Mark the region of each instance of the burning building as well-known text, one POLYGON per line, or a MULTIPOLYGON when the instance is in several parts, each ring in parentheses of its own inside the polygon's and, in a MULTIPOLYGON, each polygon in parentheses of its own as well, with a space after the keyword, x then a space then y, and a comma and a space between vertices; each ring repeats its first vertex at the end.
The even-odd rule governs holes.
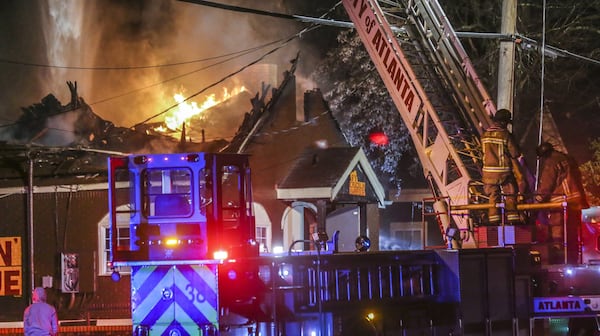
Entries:
MULTIPOLYGON (((267 85, 253 97, 246 91, 199 113, 218 125, 236 130, 231 138, 218 137, 217 141, 180 141, 197 138, 199 130, 208 129, 195 115, 186 120, 179 140, 148 124, 141 124, 134 128, 121 128, 97 116, 77 93, 74 83, 70 84, 72 100, 64 106, 51 95, 25 110, 23 118, 5 132, 15 137, 3 143, 0 152, 3 164, 0 168, 0 208, 3 212, 5 225, 0 226, 0 247, 2 253, 17 256, 0 268, 9 275, 0 291, 0 303, 12 308, 0 312, 0 321, 18 321, 27 302, 27 288, 42 285, 48 287, 49 302, 57 307, 60 320, 80 320, 83 315, 88 321, 111 319, 113 324, 124 324, 124 331, 129 327, 131 307, 128 268, 118 269, 122 281, 113 282, 113 270, 108 258, 110 253, 106 164, 107 156, 122 153, 138 153, 220 151, 250 154, 253 180, 254 209, 256 221, 256 237, 264 252, 287 247, 291 242, 309 236, 327 223, 327 228, 337 228, 352 235, 341 240, 343 249, 352 249, 355 234, 378 234, 380 221, 376 203, 383 205, 385 196, 382 187, 360 149, 349 147, 341 130, 318 89, 305 91, 299 100, 297 96, 295 72, 296 58, 290 71, 285 72, 280 86, 273 88, 267 85), (54 118, 63 118, 67 113, 75 126, 71 138, 50 142, 59 131, 49 126, 54 118), (334 192, 334 200, 306 192, 312 183, 321 183, 334 192), (226 115, 233 110, 244 110, 244 99, 249 107, 247 113, 237 113, 238 119, 226 115), (354 195, 352 191, 358 184, 364 192, 354 195), (306 178, 317 171, 322 179, 306 178)), ((127 240, 128 218, 123 218, 123 231, 119 236, 127 240)), ((379 244, 374 240, 373 249, 379 244)))

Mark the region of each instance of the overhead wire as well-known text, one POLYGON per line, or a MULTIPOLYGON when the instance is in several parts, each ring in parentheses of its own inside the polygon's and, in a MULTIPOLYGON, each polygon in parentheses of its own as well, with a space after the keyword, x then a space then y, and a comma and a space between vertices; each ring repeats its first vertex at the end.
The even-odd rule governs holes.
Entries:
MULTIPOLYGON (((587 62, 596 65, 600 65, 600 60, 595 59, 571 52, 567 50, 547 45, 545 40, 545 36, 542 36, 542 47, 539 49, 546 55, 553 57, 561 56, 562 57, 569 57, 578 60, 587 62)), ((537 45, 538 41, 520 34, 516 34, 515 37, 524 41, 528 43, 537 45)), ((542 25, 545 25, 544 21, 542 25)))
POLYGON ((46 64, 30 62, 18 61, 8 59, 0 58, 0 63, 12 64, 26 66, 72 70, 89 70, 93 71, 122 70, 132 70, 149 69, 171 67, 199 63, 221 58, 246 52, 250 50, 256 50, 277 42, 271 42, 264 45, 221 55, 209 57, 202 59, 161 64, 134 66, 67 66, 51 64, 46 64))
MULTIPOLYGON (((132 128, 139 126, 163 114, 196 96, 217 85, 237 74, 243 71, 249 67, 259 62, 269 55, 278 50, 288 43, 304 34, 321 26, 318 24, 314 24, 303 29, 299 32, 291 36, 284 41, 282 45, 269 51, 253 61, 243 66, 239 69, 229 74, 224 77, 191 95, 185 98, 181 101, 168 107, 160 112, 146 119, 139 123, 135 124, 132 128)), ((279 14, 275 17, 289 18, 291 16, 277 13, 269 12, 234 6, 219 4, 208 1, 198 0, 180 0, 183 1, 201 4, 210 5, 218 8, 227 9, 232 9, 263 15, 268 15, 279 14)), ((320 17, 322 18, 330 13, 342 2, 338 2, 320 17)))
MULTIPOLYGON (((128 70, 180 65, 221 58, 230 55, 236 55, 224 60, 193 71, 188 72, 145 87, 140 88, 115 96, 90 103, 88 105, 96 105, 110 100, 119 98, 145 89, 163 84, 169 81, 175 80, 223 63, 250 53, 276 43, 281 43, 281 45, 269 51, 236 71, 231 73, 179 102, 170 106, 164 110, 131 127, 134 128, 151 120, 163 114, 196 96, 217 85, 229 78, 241 72, 250 66, 256 64, 267 56, 275 52, 293 40, 303 34, 319 27, 313 24, 311 27, 305 28, 299 32, 285 39, 281 39, 267 43, 266 44, 237 52, 201 60, 147 66, 111 67, 80 67, 49 65, 21 62, 14 62, 0 59, 0 62, 6 62, 24 65, 62 68, 88 70, 128 70)), ((323 17, 336 8, 341 2, 339 2, 333 7, 320 17, 323 17)), ((11 124, 0 125, 0 127, 8 127, 19 123, 18 121, 11 124)), ((65 132, 73 132, 69 130, 52 129, 65 132)), ((290 18, 294 16, 282 15, 280 17, 290 18)), ((249 12, 263 12, 261 11, 246 11, 249 12)))
MULTIPOLYGON (((245 7, 222 4, 203 0, 179 0, 179 1, 192 3, 227 10, 248 13, 298 21, 345 28, 354 28, 353 22, 341 21, 332 19, 322 20, 322 17, 318 18, 260 10, 245 7)), ((106 70, 131 70, 177 66, 203 62, 235 54, 239 52, 233 53, 202 59, 161 64, 134 66, 67 66, 19 61, 0 58, 0 63, 49 68, 55 68, 59 69, 103 71, 106 70)), ((589 57, 549 45, 545 45, 545 51, 559 56, 570 57, 587 62, 600 65, 600 60, 589 57)), ((504 38, 509 37, 502 34, 492 33, 486 33, 464 32, 456 31, 457 36, 468 38, 504 38)), ((536 45, 538 41, 521 34, 516 34, 514 37, 536 45)), ((332 9, 339 5, 342 2, 338 2, 332 9)))
MULTIPOLYGON (((222 4, 204 0, 179 0, 179 1, 192 3, 227 10, 260 15, 303 22, 311 22, 317 24, 332 26, 336 27, 353 28, 354 24, 350 22, 331 19, 325 20, 324 19, 298 15, 285 14, 276 12, 260 10, 245 7, 222 4)), ((600 60, 585 56, 549 45, 545 45, 544 51, 565 57, 569 57, 597 65, 600 65, 600 60)), ((464 32, 456 32, 457 36, 461 37, 480 38, 506 38, 506 36, 499 34, 464 32)), ((517 34, 513 37, 518 38, 533 44, 537 44, 537 41, 521 34, 517 34)), ((401 29, 397 27, 391 27, 393 31, 400 31, 401 29)), ((342 2, 338 2, 329 12, 339 5, 342 2)), ((385 15, 393 15, 390 12, 385 15)), ((389 1, 383 1, 390 3, 395 4, 389 1)))
MULTIPOLYGON (((310 31, 306 29, 302 31, 293 35, 287 39, 279 46, 270 50, 254 60, 235 71, 210 84, 202 89, 181 100, 180 102, 176 103, 157 113, 132 126, 134 128, 143 124, 163 114, 185 102, 205 92, 209 89, 240 73, 251 66, 258 63, 266 57, 274 53, 293 40, 300 36, 307 31, 310 31)), ((316 26, 309 29, 311 30, 317 27, 316 26)))
MULTIPOLYGON (((266 47, 284 41, 284 39, 279 39, 254 47, 218 56, 215 56, 200 60, 184 62, 156 65, 154 67, 172 66, 176 64, 181 64, 179 65, 201 62, 209 60, 218 59, 232 55, 235 55, 219 62, 214 63, 204 67, 175 76, 147 86, 138 88, 118 95, 109 97, 89 103, 90 106, 97 105, 111 100, 120 98, 143 90, 163 84, 170 81, 185 77, 192 74, 227 62, 249 54, 266 47)), ((114 67, 113 70, 123 70, 140 69, 145 67, 134 67, 124 68, 114 67)), ((13 121, 11 123, 0 125, 1 128, 17 125, 20 121, 13 121)), ((73 110, 69 109, 52 115, 67 113, 73 110)), ((58 67, 53 65, 44 65, 47 67, 58 67)), ((93 70, 93 68, 89 68, 88 70, 93 70)), ((65 130, 66 133, 71 131, 65 130)), ((75 67, 67 67, 71 69, 75 67)), ((42 119, 43 117, 37 118, 42 119)))
POLYGON ((223 64, 230 61, 249 54, 266 47, 277 43, 281 43, 285 39, 280 39, 260 46, 249 49, 243 52, 236 55, 215 63, 206 66, 192 71, 187 72, 177 76, 168 78, 164 80, 142 87, 114 96, 103 99, 90 103, 91 106, 96 105, 115 99, 119 98, 141 91, 164 84, 171 81, 178 79, 183 78, 190 75, 213 67, 219 65, 223 64))
MULTIPOLYGON (((248 67, 255 64, 276 51, 304 32, 302 31, 285 40, 281 39, 256 47, 228 54, 196 60, 154 65, 131 66, 109 67, 88 67, 66 66, 32 63, 0 59, 0 63, 7 63, 23 65, 67 69, 90 70, 130 70, 177 66, 196 63, 220 58, 232 55, 237 55, 227 59, 171 78, 143 87, 114 96, 90 103, 88 105, 96 105, 166 83, 224 63, 270 45, 281 42, 281 46, 271 50, 257 59, 219 80, 186 98, 182 102, 185 102, 192 98, 221 83, 225 80, 241 72, 248 67)), ((199 0, 179 0, 181 1, 233 11, 262 15, 291 20, 299 20, 303 22, 312 22, 319 25, 328 25, 340 26, 340 22, 333 20, 329 20, 311 21, 317 19, 304 16, 286 14, 243 7, 221 4, 209 1, 199 0)), ((545 45, 545 35, 544 33, 542 44, 542 51, 551 50, 560 54, 565 55, 596 64, 600 64, 600 61, 573 53, 566 50, 560 49, 545 45)), ((147 122, 161 115, 178 106, 181 102, 173 105, 158 113, 133 126, 135 127, 147 122)), ((320 17, 323 18, 342 2, 338 2, 325 14, 320 17)), ((520 35, 518 37, 530 42, 536 42, 524 36, 520 35)), ((11 124, 0 125, 0 127, 5 127, 13 125, 19 122, 11 124)), ((347 22, 345 26, 353 25, 347 22)), ((543 101, 542 103, 541 112, 543 112, 543 101)), ((315 29, 313 25, 310 29, 315 29)))
MULTIPOLYGON (((307 126, 314 125, 315 122, 331 113, 330 110, 326 110, 321 113, 307 120, 302 122, 297 125, 291 126, 287 128, 275 131, 261 132, 256 133, 255 136, 273 136, 291 133, 299 130, 307 126)), ((231 138, 238 134, 236 133, 233 134, 225 135, 218 137, 207 137, 205 140, 209 141, 222 139, 225 138, 231 138)))
MULTIPOLYGON (((180 1, 232 11, 255 14, 305 22, 312 22, 313 24, 328 25, 342 27, 353 27, 352 22, 342 22, 335 20, 323 20, 321 19, 334 10, 342 2, 337 2, 329 11, 318 18, 297 15, 293 15, 254 9, 245 7, 222 4, 203 0, 180 0, 180 1)), ((196 60, 154 65, 110 67, 88 67, 68 66, 34 63, 0 59, 0 63, 5 63, 53 68, 68 69, 91 70, 132 70, 176 66, 196 63, 238 54, 242 56, 250 52, 280 41, 278 40, 253 48, 223 55, 196 60)), ((172 81, 223 63, 238 57, 233 57, 227 60, 177 76, 143 87, 114 96, 90 103, 88 105, 95 105, 131 94, 172 81)), ((588 62, 600 65, 600 61, 561 49, 550 46, 544 46, 544 52, 551 52, 566 57, 571 57, 588 62)), ((522 35, 515 36, 530 43, 536 44, 538 42, 522 35)), ((459 36, 461 32, 456 32, 459 36)))

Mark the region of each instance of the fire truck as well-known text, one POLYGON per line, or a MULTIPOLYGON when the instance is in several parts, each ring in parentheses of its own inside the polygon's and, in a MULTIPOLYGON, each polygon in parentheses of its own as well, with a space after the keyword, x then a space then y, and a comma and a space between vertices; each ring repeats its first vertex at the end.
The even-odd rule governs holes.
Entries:
POLYGON ((277 255, 260 255, 255 239, 249 163, 247 155, 218 153, 176 153, 111 157, 109 161, 112 266, 131 266, 131 299, 133 330, 134 335, 348 335, 360 330, 364 334, 443 335, 531 335, 536 319, 547 322, 548 318, 595 317, 600 300, 597 284, 600 268, 590 264, 544 266, 538 256, 525 245, 507 243, 504 247, 489 247, 403 251, 337 252, 334 239, 317 235, 313 238, 314 249, 303 253, 296 252, 277 255), (121 233, 120 223, 127 223, 126 234, 121 233))
MULTIPOLYGON (((255 239, 248 156, 239 154, 209 153, 178 153, 113 157, 109 159, 112 261, 114 266, 131 266, 131 297, 133 332, 138 335, 344 335, 363 328, 365 333, 402 330, 407 334, 414 332, 458 332, 460 320, 467 325, 479 323, 479 313, 475 316, 460 309, 472 310, 482 291, 485 297, 498 295, 514 297, 511 281, 498 282, 493 290, 486 285, 499 272, 504 272, 504 280, 512 277, 513 249, 481 249, 337 253, 334 240, 317 235, 312 242, 316 249, 302 253, 295 252, 279 255, 260 255, 255 239), (481 279, 464 284, 460 275, 475 265, 485 271, 481 279), (119 222, 128 223, 127 234, 119 234, 119 222), (468 291, 460 290, 464 286, 470 287, 468 291), (401 316, 399 324, 392 321, 401 316)), ((511 324, 515 302, 502 296, 492 305, 499 320, 511 324)), ((477 310, 490 306, 482 301, 477 303, 477 310)))
MULTIPOLYGON (((337 252, 336 238, 317 233, 309 242, 314 248, 303 253, 291 252, 275 255, 260 254, 256 241, 248 155, 241 154, 205 153, 140 154, 109 158, 109 209, 111 216, 111 261, 114 267, 131 267, 131 309, 134 335, 536 335, 560 334, 559 328, 590 334, 598 331, 597 315, 600 308, 599 267, 593 262, 598 251, 598 233, 591 234, 592 243, 582 244, 580 265, 546 265, 541 252, 531 247, 531 227, 489 226, 476 213, 487 205, 479 191, 480 137, 495 109, 437 1, 397 1, 343 0, 344 5, 410 131, 432 191, 432 214, 437 217, 448 248, 404 251, 367 251, 368 239, 357 239, 357 252, 337 252), (405 13, 402 29, 391 28, 389 12, 405 13)), ((540 206, 564 208, 563 203, 540 206)))

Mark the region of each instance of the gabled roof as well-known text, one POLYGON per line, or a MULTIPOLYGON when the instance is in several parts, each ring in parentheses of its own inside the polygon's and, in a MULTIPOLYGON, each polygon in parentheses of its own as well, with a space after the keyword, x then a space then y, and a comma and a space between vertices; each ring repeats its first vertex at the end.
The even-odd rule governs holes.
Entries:
POLYGON ((327 199, 333 201, 340 200, 345 192, 349 184, 355 183, 365 183, 365 191, 364 200, 376 202, 383 207, 385 203, 385 191, 361 148, 346 147, 342 148, 308 148, 298 159, 288 175, 276 186, 277 198, 283 200, 314 199, 327 199), (362 176, 363 181, 354 181, 357 176, 362 176))
POLYGON ((227 145, 222 151, 229 152, 243 153, 247 151, 253 140, 263 129, 270 119, 274 117, 278 109, 275 108, 282 98, 286 89, 291 83, 291 89, 295 91, 295 73, 299 58, 299 53, 291 62, 292 65, 290 70, 284 72, 284 77, 279 87, 272 90, 272 95, 269 101, 265 102, 269 87, 263 84, 262 92, 251 99, 252 106, 252 110, 246 114, 244 119, 238 130, 228 146, 227 145))

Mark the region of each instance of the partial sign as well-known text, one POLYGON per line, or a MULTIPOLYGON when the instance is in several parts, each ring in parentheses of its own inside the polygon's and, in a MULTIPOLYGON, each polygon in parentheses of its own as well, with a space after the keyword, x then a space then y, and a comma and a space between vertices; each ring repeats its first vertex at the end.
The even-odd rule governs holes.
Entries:
POLYGON ((21 253, 22 249, 21 242, 21 237, 0 237, 0 296, 18 296, 22 295, 22 258, 21 253))
POLYGON ((350 195, 361 196, 366 196, 366 183, 359 180, 358 173, 355 169, 350 173, 349 188, 349 193, 350 195))
POLYGON ((534 313, 565 313, 582 312, 586 310, 586 305, 583 298, 575 296, 569 296, 565 297, 535 297, 533 303, 534 313))

